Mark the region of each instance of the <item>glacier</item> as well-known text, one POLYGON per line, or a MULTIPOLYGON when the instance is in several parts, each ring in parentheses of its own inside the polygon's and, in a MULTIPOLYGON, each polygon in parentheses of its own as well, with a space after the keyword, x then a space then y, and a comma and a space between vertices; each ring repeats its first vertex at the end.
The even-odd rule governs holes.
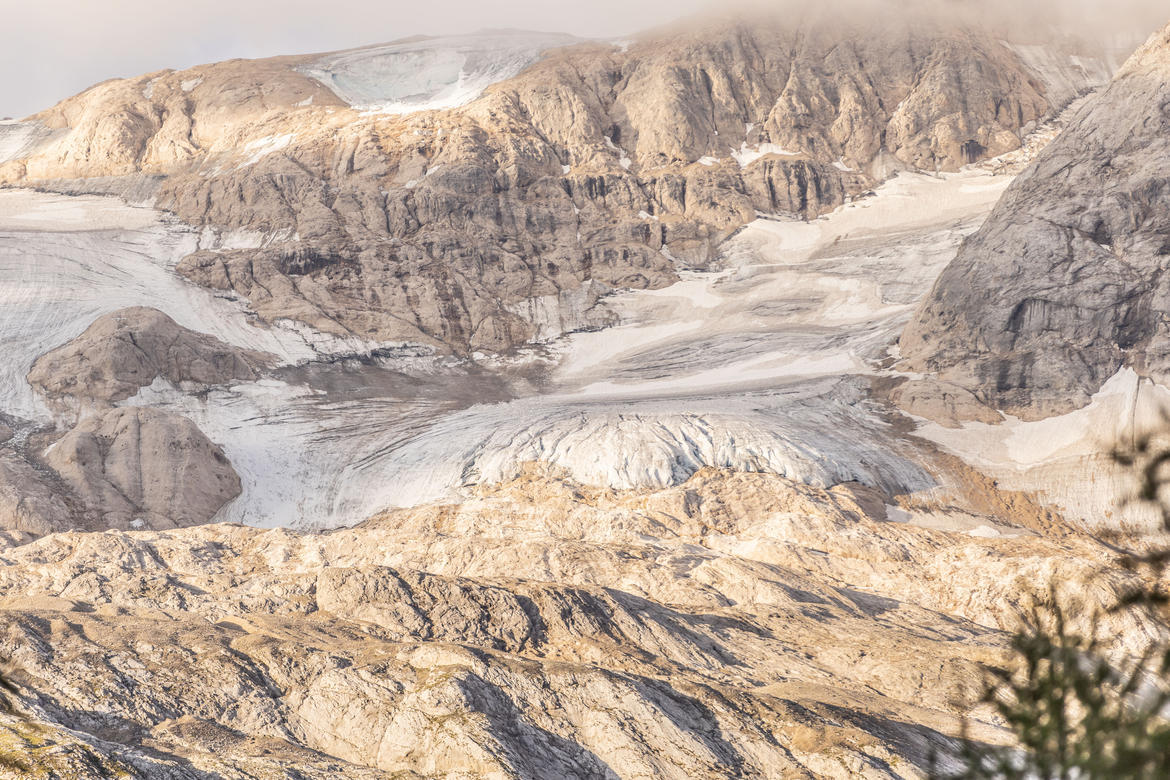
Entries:
POLYGON ((357 108, 391 114, 457 107, 473 100, 492 84, 513 77, 537 59, 545 50, 582 42, 572 35, 514 31, 495 31, 464 35, 421 38, 333 53, 296 69, 322 83, 344 101, 357 108))
MULTIPOLYGON (((819 486, 854 480, 897 494, 927 490, 936 484, 925 455, 896 430, 866 392, 870 378, 889 375, 890 345, 963 237, 975 230, 1012 178, 977 166, 954 175, 899 174, 868 196, 811 222, 761 216, 724 244, 712 271, 682 271, 675 285, 654 291, 581 290, 569 308, 591 312, 593 329, 569 333, 511 360, 540 381, 515 381, 499 357, 452 358, 421 349, 335 340, 302 324, 262 325, 243 300, 192 285, 173 271, 178 259, 195 249, 258 244, 267 237, 219 235, 186 227, 148 208, 129 206, 114 198, 5 191, 0 197, 0 345, 6 350, 0 412, 41 426, 55 422, 23 378, 36 357, 77 335, 98 315, 127 305, 153 305, 183 325, 243 347, 274 353, 281 365, 261 381, 188 393, 159 379, 123 404, 155 406, 188 416, 224 450, 243 482, 243 494, 216 517, 252 525, 327 528, 355 523, 383 509, 457 497, 474 486, 509 479, 534 460, 584 483, 620 488, 654 488, 680 483, 705 466, 771 472, 819 486)), ((1000 448, 1015 426, 965 434, 922 424, 923 436, 971 460, 1000 448)), ((1067 452, 1029 459, 1026 470, 1040 475, 1067 452)), ((557 334, 562 323, 550 308, 546 333, 557 334)), ((1018 464, 1005 464, 997 471, 1022 473, 1018 464)))

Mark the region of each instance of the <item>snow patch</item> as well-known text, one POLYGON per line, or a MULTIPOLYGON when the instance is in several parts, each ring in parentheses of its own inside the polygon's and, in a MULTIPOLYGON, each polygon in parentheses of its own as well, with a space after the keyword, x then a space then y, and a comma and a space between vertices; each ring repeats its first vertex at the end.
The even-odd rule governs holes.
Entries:
POLYGON ((0 121, 0 163, 32 156, 41 148, 49 142, 59 133, 67 133, 68 129, 56 132, 37 121, 24 122, 14 121, 0 121))
POLYGON ((1116 527, 1121 519, 1140 524, 1157 522, 1147 506, 1123 504, 1123 499, 1133 492, 1128 475, 1114 464, 1109 455, 1112 448, 1148 431, 1164 429, 1163 410, 1170 409, 1170 389, 1139 377, 1130 367, 1122 368, 1102 386, 1086 407, 1055 417, 1028 422, 1009 415, 998 425, 970 422, 957 429, 948 429, 934 423, 924 423, 916 433, 938 444, 997 479, 1002 487, 1013 490, 1035 491, 1064 511, 1066 519, 1093 527, 1116 527))
POLYGON ((287 147, 296 136, 295 132, 265 137, 251 141, 243 146, 243 151, 250 156, 239 166, 246 167, 254 164, 266 156, 287 147))
POLYGON ((738 150, 731 149, 731 156, 737 161, 741 168, 747 166, 753 162, 767 155, 772 154, 786 156, 797 156, 801 153, 788 150, 778 145, 771 143, 761 143, 749 148, 745 141, 738 150))
POLYGON ((623 149, 615 144, 610 136, 607 135, 602 137, 606 145, 610 150, 616 152, 619 156, 619 164, 624 169, 628 170, 632 163, 632 161, 623 149))

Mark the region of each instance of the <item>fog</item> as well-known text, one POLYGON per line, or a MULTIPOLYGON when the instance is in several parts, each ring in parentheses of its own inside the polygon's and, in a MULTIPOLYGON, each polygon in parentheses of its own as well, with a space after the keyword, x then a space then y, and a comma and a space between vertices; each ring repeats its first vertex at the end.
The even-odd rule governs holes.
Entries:
MULTIPOLYGON (((695 16, 730 13, 727 1, 699 0, 192 0, 183 3, 161 0, 0 0, 5 37, 0 53, 0 117, 29 115, 102 80, 234 58, 335 50, 419 34, 465 33, 490 27, 568 32, 585 37, 613 38, 695 16)), ((735 13, 764 7, 791 15, 817 8, 821 13, 850 13, 856 6, 894 5, 913 13, 934 12, 994 17, 1017 29, 1055 24, 1094 37, 1138 30, 1152 32, 1170 17, 1164 0, 756 0, 737 4, 735 13)))

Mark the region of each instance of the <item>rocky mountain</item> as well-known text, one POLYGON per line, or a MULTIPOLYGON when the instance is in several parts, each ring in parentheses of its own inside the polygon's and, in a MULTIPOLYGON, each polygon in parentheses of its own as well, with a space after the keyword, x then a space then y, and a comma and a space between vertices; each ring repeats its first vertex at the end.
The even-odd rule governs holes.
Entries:
MULTIPOLYGON (((401 41, 328 54, 227 62, 104 82, 28 120, 0 123, 0 469, 0 654, 15 710, 0 712, 0 777, 285 778, 926 778, 931 755, 951 756, 966 723, 977 740, 1007 745, 1005 723, 963 698, 982 670, 1003 663, 1020 616, 1053 591, 1076 601, 1075 626, 1151 575, 1116 566, 1115 534, 1140 530, 1116 509, 1117 485, 1097 470, 1104 439, 1132 437, 1152 419, 1138 398, 1170 398, 1159 373, 1161 96, 1168 30, 1137 53, 1106 89, 1117 45, 978 20, 950 2, 913 17, 893 1, 877 11, 820 9, 662 28, 619 43, 513 31, 401 41), (1093 408, 1046 420, 1083 400, 1096 392, 1093 408)), ((1141 613, 1105 616, 1111 652, 1134 653, 1170 628, 1141 613)))
MULTIPOLYGON (((1163 314, 1170 300, 1166 269, 1170 246, 1170 213, 1166 208, 1170 172, 1170 30, 1156 34, 1124 66, 1109 86, 1082 108, 1070 125, 1009 188, 986 223, 967 241, 939 279, 900 341, 906 370, 930 373, 955 387, 955 394, 972 394, 981 404, 1030 420, 1079 408, 1124 366, 1164 383, 1170 363, 1170 340, 1163 314)), ((961 413, 965 418, 986 412, 961 413)))
POLYGON ((598 295, 611 288, 657 289, 676 281, 680 266, 708 264, 721 241, 760 213, 823 214, 901 169, 946 170, 1015 149, 1034 124, 1068 98, 1074 61, 1106 64, 1057 51, 1039 68, 999 40, 1000 32, 934 16, 910 21, 896 13, 856 14, 850 22, 828 10, 654 33, 622 45, 534 40, 531 36, 405 43, 331 55, 231 62, 106 82, 8 129, 0 182, 71 192, 112 192, 146 200, 187 222, 222 232, 253 231, 265 237, 261 248, 194 252, 180 264, 181 273, 201 285, 242 295, 265 320, 295 319, 328 333, 380 342, 410 341, 449 351, 501 350, 599 323, 592 311, 598 295), (403 73, 426 61, 419 85, 442 82, 442 54, 456 43, 463 74, 441 95, 401 101, 415 89, 403 73))

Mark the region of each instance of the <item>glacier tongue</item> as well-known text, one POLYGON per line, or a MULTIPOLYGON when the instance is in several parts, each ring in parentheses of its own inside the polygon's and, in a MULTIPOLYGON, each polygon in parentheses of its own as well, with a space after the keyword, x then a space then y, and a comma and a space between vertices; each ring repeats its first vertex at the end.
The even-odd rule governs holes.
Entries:
POLYGON ((821 487, 854 480, 896 493, 930 488, 934 483, 926 472, 899 451, 888 428, 863 401, 862 380, 825 378, 728 398, 719 394, 676 398, 572 400, 564 398, 526 398, 499 405, 475 407, 443 418, 421 435, 360 465, 361 478, 348 481, 354 485, 381 485, 377 493, 355 501, 342 492, 341 505, 351 509, 396 505, 407 506, 443 498, 452 487, 502 482, 517 476, 526 462, 541 462, 563 471, 580 483, 621 488, 659 488, 680 483, 705 466, 774 473, 821 487))

